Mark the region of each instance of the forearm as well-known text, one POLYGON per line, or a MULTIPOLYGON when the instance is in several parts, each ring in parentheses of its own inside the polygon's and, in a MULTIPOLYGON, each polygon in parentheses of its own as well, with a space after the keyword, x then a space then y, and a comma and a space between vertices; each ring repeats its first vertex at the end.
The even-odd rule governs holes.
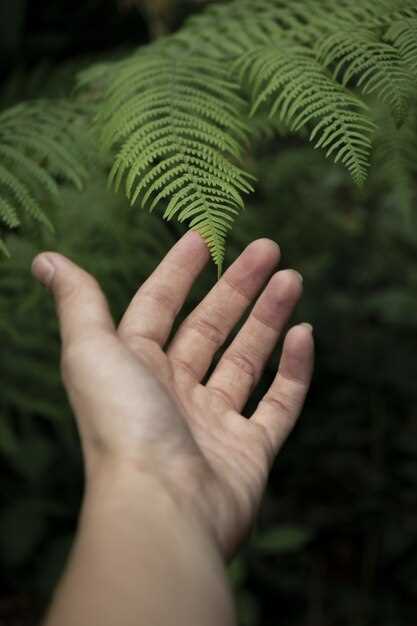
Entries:
POLYGON ((67 571, 59 587, 45 626, 176 626, 180 624, 196 626, 234 626, 235 621, 232 597, 227 581, 224 564, 217 547, 205 530, 185 515, 155 482, 132 475, 125 470, 116 472, 102 469, 89 479, 77 537, 67 571))

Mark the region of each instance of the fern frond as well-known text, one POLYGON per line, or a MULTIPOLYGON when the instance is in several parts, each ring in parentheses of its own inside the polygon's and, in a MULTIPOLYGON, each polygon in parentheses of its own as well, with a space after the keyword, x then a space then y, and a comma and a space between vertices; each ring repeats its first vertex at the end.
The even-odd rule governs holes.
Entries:
POLYGON ((40 188, 47 190, 51 197, 56 200, 59 196, 59 190, 56 182, 36 161, 26 156, 25 153, 13 146, 5 144, 0 146, 0 162, 10 162, 10 166, 21 171, 24 177, 31 178, 33 182, 38 183, 40 188))
POLYGON ((394 22, 390 27, 385 34, 385 39, 398 49, 400 54, 404 61, 410 69, 415 78, 417 75, 417 17, 414 19, 402 20, 394 22))
POLYGON ((377 113, 378 129, 375 142, 374 161, 374 174, 383 185, 394 200, 395 208, 400 210, 404 216, 410 216, 415 210, 415 204, 417 193, 417 104, 415 103, 406 121, 400 129, 396 127, 390 115, 382 109, 377 113))
POLYGON ((13 173, 7 168, 0 164, 0 188, 3 199, 7 198, 4 204, 0 204, 0 210, 2 213, 2 217, 5 222, 10 221, 10 214, 4 213, 6 206, 12 203, 18 208, 28 211, 31 216, 39 222, 52 229, 52 225, 26 185, 22 182, 21 178, 13 173))
POLYGON ((354 81, 354 85, 361 89, 364 94, 375 94, 380 100, 390 105, 399 124, 403 121, 407 114, 409 103, 412 96, 412 77, 398 50, 389 44, 378 41, 377 33, 364 29, 348 30, 338 29, 317 41, 316 50, 317 58, 321 64, 332 70, 334 78, 340 80, 343 86, 347 86, 354 81))
POLYGON ((306 126, 311 128, 310 140, 315 142, 314 147, 326 149, 326 157, 332 156, 335 162, 342 162, 349 170, 356 183, 363 184, 366 178, 375 126, 365 103, 334 81, 306 48, 289 42, 285 45, 282 40, 275 45, 258 48, 244 55, 236 61, 234 66, 241 79, 246 79, 249 83, 253 105, 252 110, 253 114, 263 102, 268 104, 271 117, 275 115, 295 132, 306 126))
POLYGON ((232 161, 239 159, 248 136, 248 130, 244 121, 244 102, 239 95, 227 67, 213 60, 196 55, 177 59, 170 57, 162 47, 152 52, 145 51, 120 64, 112 82, 98 119, 102 127, 102 144, 105 150, 116 150, 117 154, 110 175, 110 181, 118 188, 124 182, 126 193, 132 204, 140 197, 142 204, 152 210, 162 202, 167 202, 163 217, 169 220, 175 218, 201 233, 208 244, 215 262, 220 271, 224 253, 225 238, 243 202, 241 194, 250 192, 249 176, 232 161))
MULTIPOLYGON (((355 0, 322 0, 300 0, 301 4, 305 6, 308 12, 305 16, 308 22, 315 24, 323 30, 331 29, 335 27, 355 27, 376 28, 390 24, 393 20, 417 15, 417 8, 413 0, 355 0)), ((279 4, 277 0, 272 1, 279 4)))
POLYGON ((412 34, 417 16, 416 0, 243 0, 231 0, 224 4, 215 5, 187 22, 179 33, 151 45, 123 61, 96 67, 83 74, 80 83, 100 90, 107 89, 97 120, 102 129, 101 142, 104 153, 117 153, 109 180, 117 190, 122 186, 132 203, 139 199, 152 210, 161 202, 167 202, 164 217, 188 221, 206 237, 218 266, 223 258, 224 238, 242 204, 242 194, 250 190, 247 174, 237 166, 249 134, 251 139, 282 129, 305 136, 328 157, 345 165, 356 183, 362 185, 367 176, 376 124, 368 102, 372 97, 378 102, 389 105, 397 123, 405 123, 414 92, 410 75, 415 62, 415 46, 412 34), (247 121, 247 104, 253 115, 266 109, 270 115, 268 124, 247 121))
POLYGON ((56 202, 59 200, 59 191, 57 182, 62 180, 70 182, 80 189, 88 176, 88 170, 83 158, 82 147, 82 137, 86 130, 83 113, 81 109, 65 101, 36 101, 17 105, 0 113, 0 219, 12 229, 20 224, 19 213, 24 210, 37 221, 52 229, 52 225, 40 204, 45 200, 56 202))
MULTIPOLYGON (((8 229, 13 229, 20 225, 20 221, 14 206, 5 199, 0 197, 0 222, 4 223, 8 229)), ((8 249, 5 243, 0 236, 0 256, 3 255, 9 258, 10 254, 8 249)), ((2 230, 0 226, 0 235, 2 230)))
POLYGON ((338 0, 233 0, 227 4, 211 7, 201 14, 190 19, 176 37, 186 46, 192 48, 198 40, 201 49, 216 58, 233 58, 252 48, 278 36, 282 31, 294 41, 307 45, 313 43, 322 35, 337 28, 350 29, 356 26, 377 29, 391 24, 394 20, 417 17, 417 8, 414 0, 338 0))
POLYGON ((20 225, 20 221, 18 217, 17 212, 14 206, 4 198, 0 198, 0 218, 10 229, 15 228, 20 225))

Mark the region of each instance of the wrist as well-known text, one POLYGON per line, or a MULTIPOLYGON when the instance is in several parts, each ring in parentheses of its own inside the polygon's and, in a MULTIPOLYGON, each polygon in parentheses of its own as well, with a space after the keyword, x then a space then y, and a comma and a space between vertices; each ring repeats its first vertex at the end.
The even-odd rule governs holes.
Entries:
POLYGON ((117 623, 123 613, 124 624, 151 623, 158 625, 190 624, 235 626, 236 622, 232 595, 222 555, 211 535, 196 516, 175 500, 158 475, 141 472, 137 475, 129 464, 111 461, 104 464, 96 464, 87 481, 80 523, 69 566, 52 610, 48 626, 99 623, 104 625, 117 623))
POLYGON ((223 550, 209 521, 201 511, 193 489, 179 488, 170 480, 168 471, 158 473, 154 471, 156 460, 140 463, 126 459, 107 458, 90 465, 90 470, 87 475, 83 510, 91 512, 100 510, 101 515, 117 513, 138 523, 156 519, 162 533, 165 526, 171 531, 184 532, 202 542, 224 562, 223 550))

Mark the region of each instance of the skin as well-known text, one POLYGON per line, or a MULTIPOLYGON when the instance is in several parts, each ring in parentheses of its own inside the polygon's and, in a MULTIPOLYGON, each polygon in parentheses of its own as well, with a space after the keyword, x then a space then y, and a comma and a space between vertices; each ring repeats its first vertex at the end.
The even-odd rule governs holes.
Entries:
POLYGON ((86 470, 86 490, 78 534, 70 561, 47 618, 47 626, 148 624, 162 626, 181 623, 206 624, 235 624, 233 604, 225 573, 225 563, 233 557, 253 526, 273 461, 300 414, 311 379, 313 364, 313 339, 311 326, 304 324, 293 327, 286 335, 280 366, 273 384, 249 420, 241 414, 302 292, 302 278, 293 270, 275 272, 281 252, 275 243, 265 238, 251 243, 171 338, 172 326, 197 276, 209 260, 208 249, 198 234, 191 231, 176 244, 136 294, 117 328, 112 318, 105 298, 94 278, 62 255, 47 251, 34 259, 32 273, 51 291, 55 299, 62 340, 62 376, 80 432, 86 470), (248 307, 254 304, 251 314, 207 381, 202 384, 213 358, 248 307), (156 587, 160 601, 150 600, 156 587))

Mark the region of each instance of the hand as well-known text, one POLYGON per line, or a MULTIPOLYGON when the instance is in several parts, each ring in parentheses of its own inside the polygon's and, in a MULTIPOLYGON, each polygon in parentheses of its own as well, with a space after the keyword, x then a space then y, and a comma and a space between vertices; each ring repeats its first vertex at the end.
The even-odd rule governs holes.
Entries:
POLYGON ((132 479, 157 480, 186 515, 195 517, 216 542, 225 558, 230 559, 251 528, 262 498, 270 468, 279 449, 292 429, 301 410, 311 378, 313 363, 313 339, 310 325, 298 325, 287 333, 278 373, 271 387, 250 419, 243 417, 241 412, 260 377, 264 367, 302 291, 302 280, 297 272, 289 270, 275 273, 257 301, 248 319, 219 362, 206 384, 202 383, 215 354, 272 273, 279 259, 279 247, 270 240, 257 240, 249 246, 184 322, 168 345, 168 339, 175 319, 194 281, 210 257, 207 248, 198 233, 190 232, 177 243, 138 291, 116 330, 103 294, 94 278, 60 254, 47 252, 35 258, 32 273, 54 293, 61 330, 63 379, 76 417, 84 452, 88 482, 104 463, 128 468, 132 479))

